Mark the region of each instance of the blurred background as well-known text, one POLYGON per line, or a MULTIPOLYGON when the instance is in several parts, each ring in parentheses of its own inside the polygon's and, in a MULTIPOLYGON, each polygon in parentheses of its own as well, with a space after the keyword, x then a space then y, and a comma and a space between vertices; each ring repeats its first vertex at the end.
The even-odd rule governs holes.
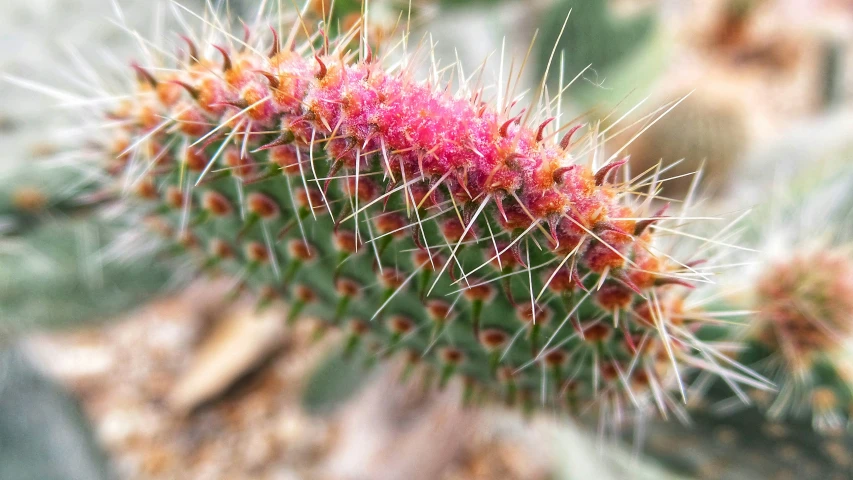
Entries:
MULTIPOLYGON (((77 213, 90 207, 74 201, 88 184, 61 167, 69 162, 60 147, 84 134, 67 126, 55 99, 2 84, 0 103, 0 479, 196 478, 201 479, 490 479, 679 478, 660 464, 632 456, 630 443, 588 441, 577 426, 545 416, 529 418, 499 408, 463 409, 457 387, 439 394, 424 392, 416 382, 400 383, 403 365, 353 366, 336 356, 341 334, 319 335, 309 322, 285 329, 286 306, 276 305, 259 313, 251 300, 224 303, 228 286, 207 280, 188 282, 172 269, 153 262, 122 259, 121 249, 145 249, 143 244, 104 225, 92 225, 77 213), (33 172, 35 162, 54 162, 56 176, 33 172)), ((627 111, 633 125, 612 138, 609 147, 614 152, 649 124, 647 115, 680 100, 684 101, 627 147, 633 171, 676 163, 662 195, 678 200, 688 194, 695 170, 703 169, 701 196, 705 211, 727 211, 761 204, 782 181, 801 181, 853 164, 853 0, 412 0, 413 38, 427 38, 445 65, 458 58, 470 71, 488 57, 492 75, 502 48, 508 58, 523 59, 536 36, 521 82, 535 89, 557 42, 557 53, 548 74, 549 86, 579 77, 563 95, 565 117, 607 124, 627 111)), ((136 39, 113 21, 117 15, 109 0, 0 0, 0 72, 60 86, 72 70, 96 77, 105 65, 126 65, 137 50, 136 39)), ((148 39, 170 4, 119 0, 126 22, 148 39)), ((409 2, 371 0, 371 32, 378 37, 389 34, 409 2)), ((336 7, 343 26, 359 17, 360 1, 337 0, 336 7)), ((230 0, 231 15, 252 18, 260 1, 230 0)), ((696 477, 715 478, 715 458, 701 458, 693 465, 696 477)), ((202 11, 202 0, 182 0, 189 9, 202 11)), ((315 0, 308 9, 319 17, 324 0, 315 0)), ((849 197, 853 181, 834 186, 849 197)))

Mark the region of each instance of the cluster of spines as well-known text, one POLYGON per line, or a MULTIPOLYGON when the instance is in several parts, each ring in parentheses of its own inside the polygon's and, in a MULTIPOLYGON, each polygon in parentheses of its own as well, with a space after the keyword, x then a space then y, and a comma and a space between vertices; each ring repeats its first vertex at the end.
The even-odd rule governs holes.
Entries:
POLYGON ((149 225, 198 258, 201 269, 229 274, 239 287, 252 287, 264 301, 283 296, 291 303, 290 321, 306 310, 348 333, 346 352, 378 358, 398 351, 437 368, 441 386, 458 373, 470 389, 504 393, 507 400, 539 398, 551 406, 622 408, 655 404, 663 412, 678 405, 672 390, 697 348, 684 326, 694 319, 679 307, 686 285, 679 273, 696 270, 657 253, 652 245, 655 222, 663 218, 663 209, 646 218, 628 203, 632 187, 607 181, 627 160, 609 161, 595 171, 573 158, 575 126, 561 136, 549 117, 534 127, 528 123, 540 115, 499 99, 497 109, 487 102, 482 88, 451 95, 436 82, 417 82, 408 68, 390 69, 365 46, 356 54, 346 50, 356 30, 331 43, 321 30, 299 47, 291 34, 283 45, 274 29, 271 48, 264 54, 244 40, 239 49, 217 46, 219 61, 204 57, 188 36, 185 59, 173 68, 133 67, 139 80, 136 95, 107 114, 122 126, 113 136, 106 169, 144 200, 149 225))
POLYGON ((746 477, 773 475, 780 478, 850 478, 853 467, 849 455, 853 440, 850 434, 853 394, 848 342, 853 328, 853 260, 849 248, 819 244, 792 248, 784 256, 764 263, 757 278, 751 279, 748 321, 746 325, 705 326, 698 334, 707 341, 722 339, 738 347, 731 355, 744 365, 766 376, 776 386, 773 391, 746 390, 747 402, 732 397, 731 390, 720 382, 706 383, 701 396, 691 403, 691 423, 688 427, 660 422, 651 425, 644 452, 676 470, 699 478, 746 477))
POLYGON ((847 342, 853 332, 853 261, 847 249, 821 246, 816 248, 802 248, 793 252, 789 258, 770 263, 756 282, 753 299, 755 310, 747 335, 747 346, 742 355, 744 361, 761 365, 760 369, 778 386, 779 392, 771 397, 760 395, 759 399, 773 418, 808 418, 818 431, 839 431, 847 428, 853 405, 853 389, 851 365, 846 353, 847 342))

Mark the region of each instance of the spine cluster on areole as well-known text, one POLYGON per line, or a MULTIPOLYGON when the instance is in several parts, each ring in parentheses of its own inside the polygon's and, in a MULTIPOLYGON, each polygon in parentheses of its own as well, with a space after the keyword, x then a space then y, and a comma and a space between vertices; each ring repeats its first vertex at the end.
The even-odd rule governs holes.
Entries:
MULTIPOLYGON (((622 286, 638 292, 673 279, 640 243, 648 241, 647 229, 662 213, 641 221, 633 210, 619 200, 620 190, 607 184, 608 176, 627 160, 612 161, 594 172, 587 165, 573 164, 570 152, 575 126, 557 140, 557 133, 546 134, 552 117, 533 128, 525 124, 528 114, 524 109, 508 119, 482 99, 482 91, 461 99, 426 83, 418 83, 405 69, 391 74, 376 60, 352 62, 342 53, 325 53, 326 47, 308 59, 290 49, 279 49, 277 36, 268 56, 248 49, 233 53, 220 46, 221 63, 199 58, 197 47, 189 41, 189 59, 184 72, 155 74, 135 65, 143 88, 152 94, 126 111, 112 112, 115 117, 136 119, 145 127, 155 129, 165 117, 175 119, 175 127, 195 143, 200 139, 212 143, 234 132, 256 152, 268 150, 270 159, 287 173, 304 175, 309 168, 310 149, 323 146, 332 165, 325 187, 343 167, 350 171, 350 184, 360 183, 358 196, 373 202, 381 192, 368 174, 380 170, 389 180, 385 194, 402 189, 418 208, 438 205, 445 191, 452 195, 464 223, 457 226, 468 235, 473 217, 491 203, 497 221, 514 236, 536 229, 546 233, 551 248, 564 255, 575 251, 581 264, 596 274, 608 274, 622 286), (273 130, 281 133, 273 142, 258 147, 256 140, 273 130)), ((257 173, 249 157, 235 148, 221 153, 231 167, 257 173)), ((211 161, 200 148, 186 153, 197 168, 208 168, 211 161)), ((507 249, 523 265, 518 241, 507 249)), ((421 246, 417 224, 413 225, 413 239, 421 246)))
POLYGON ((837 431, 847 427, 853 406, 853 394, 850 389, 851 366, 844 352, 844 343, 853 330, 853 261, 848 250, 823 246, 819 248, 800 247, 785 258, 768 265, 756 282, 753 303, 756 312, 747 336, 750 347, 741 354, 747 361, 762 361, 769 364, 765 368, 769 377, 779 386, 780 394, 773 399, 768 412, 777 417, 802 415, 805 411, 811 413, 812 423, 818 430, 837 431))

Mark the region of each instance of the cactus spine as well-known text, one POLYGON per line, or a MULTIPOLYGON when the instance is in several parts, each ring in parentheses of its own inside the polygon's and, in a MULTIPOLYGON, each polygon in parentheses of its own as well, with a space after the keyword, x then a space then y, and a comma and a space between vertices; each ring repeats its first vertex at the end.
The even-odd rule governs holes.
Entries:
MULTIPOLYGON (((781 478, 849 478, 853 470, 847 451, 853 446, 849 423, 853 405, 849 344, 853 315, 853 254, 849 247, 849 226, 851 171, 848 164, 849 148, 844 141, 827 152, 810 152, 809 163, 792 169, 790 165, 776 166, 775 187, 781 193, 763 206, 745 236, 765 244, 766 257, 756 263, 755 271, 711 290, 718 304, 726 304, 740 315, 718 325, 706 326, 697 333, 703 340, 736 346, 729 355, 748 367, 753 368, 775 384, 774 391, 743 390, 736 396, 721 382, 698 381, 690 406, 690 426, 653 422, 645 451, 676 470, 701 478, 746 478, 771 476, 781 478), (727 295, 728 289, 745 293, 727 295)), ((779 148, 777 144, 768 150, 775 153, 779 148)))

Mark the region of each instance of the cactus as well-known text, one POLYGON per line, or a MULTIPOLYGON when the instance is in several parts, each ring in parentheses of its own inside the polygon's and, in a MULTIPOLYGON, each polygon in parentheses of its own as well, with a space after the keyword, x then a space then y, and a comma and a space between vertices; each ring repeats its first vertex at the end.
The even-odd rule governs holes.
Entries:
POLYGON ((853 258, 849 249, 822 247, 796 249, 789 258, 766 264, 755 285, 749 324, 744 336, 741 329, 726 328, 700 333, 704 339, 736 340, 743 344, 735 356, 739 361, 767 376, 776 386, 776 392, 744 390, 747 402, 733 396, 723 385, 696 383, 702 394, 693 396, 690 426, 653 423, 645 451, 676 471, 701 478, 850 478, 853 468, 847 453, 853 446, 849 428, 853 402, 850 362, 844 341, 849 341, 853 320, 853 258))
POLYGON ((183 54, 165 63, 132 64, 133 88, 102 113, 118 125, 102 135, 102 169, 115 180, 106 186, 122 197, 115 206, 131 224, 145 225, 165 253, 193 262, 200 270, 233 278, 235 291, 255 291, 261 307, 274 298, 285 298, 291 305, 288 323, 307 313, 322 320, 317 336, 334 327, 346 333, 345 357, 370 364, 397 353, 440 388, 455 377, 464 381, 466 402, 496 397, 529 410, 538 405, 565 411, 604 410, 618 421, 626 410, 678 410, 684 374, 708 366, 731 381, 761 386, 762 380, 710 359, 691 333, 704 316, 681 306, 693 280, 706 277, 693 258, 674 259, 656 231, 677 232, 679 219, 667 219, 646 202, 649 179, 621 180, 615 175, 626 160, 587 161, 601 137, 572 125, 558 129, 541 94, 525 109, 515 101, 515 91, 497 87, 496 98, 487 98, 487 90, 463 81, 455 94, 448 93, 448 79, 434 69, 426 81, 418 81, 408 57, 393 65, 362 41, 357 51, 348 48, 361 33, 354 29, 336 38, 297 22, 281 37, 275 29, 249 27, 244 40, 223 30, 224 44, 200 42, 194 31, 183 32, 183 54))
POLYGON ((810 422, 796 421, 779 422, 768 418, 755 406, 734 411, 718 412, 708 409, 696 409, 691 412, 691 424, 686 426, 673 422, 657 422, 651 427, 642 452, 654 457, 670 471, 697 479, 735 478, 739 479, 792 478, 827 479, 838 480, 850 478, 852 472, 849 455, 853 442, 849 436, 824 435, 812 429, 810 422))
MULTIPOLYGON (((853 383, 848 343, 853 325, 853 253, 849 247, 853 176, 849 163, 850 150, 845 128, 834 130, 836 137, 792 153, 787 163, 758 162, 757 170, 763 174, 775 167, 773 193, 768 200, 768 185, 759 185, 755 193, 741 185, 740 198, 761 197, 766 199, 743 235, 748 243, 761 245, 764 254, 752 269, 709 292, 716 300, 710 310, 729 308, 740 311, 740 318, 732 317, 716 326, 704 326, 697 334, 705 341, 739 346, 728 355, 770 379, 776 391, 756 391, 746 388, 736 397, 726 385, 701 378, 693 384, 694 392, 690 406, 691 421, 688 426, 652 422, 645 451, 680 472, 703 478, 764 478, 773 475, 783 478, 849 478, 853 469, 846 452, 853 448, 850 417, 853 410, 853 383)), ((757 156, 776 159, 777 152, 802 133, 812 139, 811 128, 801 128, 757 156)), ((826 118, 814 123, 824 131, 829 131, 826 118)))
POLYGON ((105 320, 168 290, 163 287, 180 285, 179 276, 138 244, 120 245, 130 238, 116 220, 100 213, 98 209, 112 199, 101 190, 103 177, 99 170, 87 169, 75 164, 44 160, 4 169, 0 174, 0 342, 13 334, 43 328, 66 328, 88 322, 105 320), (131 247, 136 254, 126 254, 131 247))
POLYGON ((353 362, 351 356, 343 355, 341 350, 331 350, 308 377, 302 393, 302 406, 309 412, 313 414, 328 414, 334 412, 360 390, 363 385, 368 384, 374 370, 369 368, 370 366, 360 362, 353 362))
POLYGON ((611 10, 611 1, 561 0, 555 3, 546 16, 542 30, 544 39, 543 46, 538 53, 538 67, 540 75, 548 74, 550 84, 556 86, 558 79, 570 80, 580 73, 585 80, 579 80, 564 93, 585 108, 592 106, 601 107, 600 102, 606 102, 604 110, 623 100, 625 95, 647 88, 663 69, 668 41, 662 37, 657 24, 658 20, 652 7, 622 19, 611 10), (551 47, 556 44, 558 62, 551 61, 551 47), (570 11, 570 16, 564 26, 565 14, 570 11))
MULTIPOLYGON (((662 184, 661 195, 669 198, 682 199, 689 193, 695 172, 701 171, 703 179, 702 188, 707 191, 718 191, 727 186, 733 175, 734 167, 742 160, 748 145, 748 128, 744 111, 732 100, 700 92, 695 92, 690 95, 675 95, 673 102, 683 99, 674 110, 643 132, 625 151, 631 155, 631 164, 634 171, 641 172, 653 169, 661 161, 667 168, 664 176, 670 179, 662 184)), ((645 122, 623 134, 626 142, 645 126, 645 122)))
POLYGON ((183 276, 155 258, 140 242, 122 243, 124 228, 99 219, 66 219, 45 224, 31 230, 27 234, 4 238, 0 235, 0 343, 15 334, 35 329, 54 328, 66 328, 85 322, 102 321, 127 310, 156 295, 181 285, 183 276), (125 258, 110 258, 116 251, 125 258), (135 252, 130 256, 126 251, 132 248, 135 252))
POLYGON ((844 357, 844 342, 849 338, 853 329, 853 260, 848 250, 822 248, 802 249, 783 261, 769 265, 756 283, 754 304, 756 309, 747 339, 747 347, 742 356, 748 363, 764 363, 767 371, 777 373, 770 377, 778 386, 779 394, 768 404, 768 412, 771 417, 808 414, 816 430, 841 430, 846 427, 848 415, 853 404, 849 368, 844 357))
POLYGON ((99 181, 70 166, 62 167, 50 167, 42 166, 35 168, 29 165, 6 169, 0 175, 3 186, 0 190, 0 217, 7 226, 2 232, 6 235, 21 235, 40 225, 46 220, 84 214, 99 204, 101 200, 94 194, 99 181))
POLYGON ((853 172, 845 162, 850 149, 843 148, 821 161, 814 161, 808 167, 809 175, 794 176, 782 186, 784 198, 773 198, 771 205, 764 207, 760 217, 772 220, 754 224, 752 234, 765 244, 766 257, 759 262, 755 273, 747 276, 745 299, 731 298, 750 312, 744 327, 709 330, 709 335, 724 335, 727 339, 742 342, 739 357, 744 364, 752 365, 777 385, 778 393, 774 395, 758 394, 755 399, 771 419, 784 421, 794 419, 811 423, 815 430, 824 432, 845 430, 853 407, 853 388, 847 342, 853 333, 853 256, 849 246, 850 188, 853 172), (815 232, 823 232, 823 238, 815 238, 815 232))
POLYGON ((3 386, 0 392, 0 477, 9 479, 80 480, 104 480, 115 478, 109 463, 75 398, 33 365, 25 349, 20 346, 4 347, 0 351, 3 386))

